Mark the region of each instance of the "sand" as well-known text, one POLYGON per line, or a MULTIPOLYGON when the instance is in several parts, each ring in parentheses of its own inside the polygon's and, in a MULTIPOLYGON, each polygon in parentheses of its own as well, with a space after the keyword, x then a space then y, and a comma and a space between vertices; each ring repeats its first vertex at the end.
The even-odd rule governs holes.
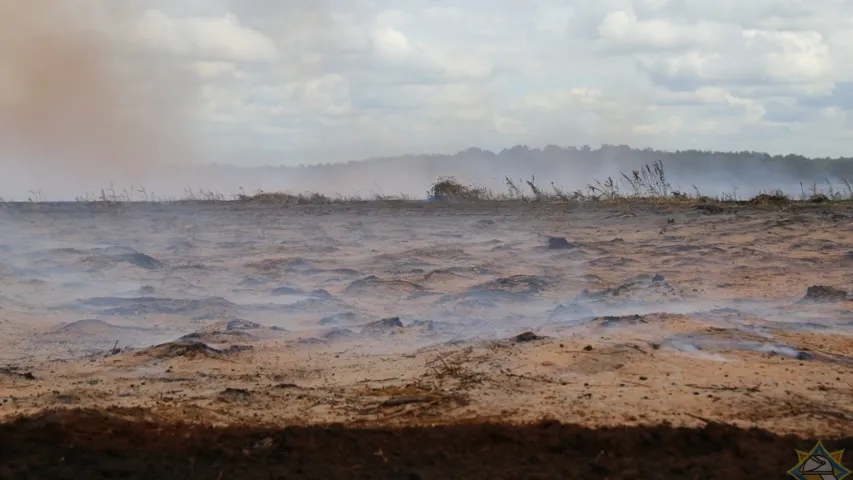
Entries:
POLYGON ((213 427, 286 427, 335 424, 373 428, 451 426, 462 424, 556 422, 592 428, 637 426, 759 428, 773 434, 828 439, 849 435, 853 419, 853 304, 845 295, 853 280, 853 208, 827 205, 739 206, 711 212, 692 206, 587 203, 574 205, 383 203, 284 207, 232 204, 5 205, 0 212, 0 420, 37 416, 47 410, 97 409, 123 421, 186 422, 213 427), (813 299, 802 300, 815 284, 840 289, 842 293, 813 290, 813 299))

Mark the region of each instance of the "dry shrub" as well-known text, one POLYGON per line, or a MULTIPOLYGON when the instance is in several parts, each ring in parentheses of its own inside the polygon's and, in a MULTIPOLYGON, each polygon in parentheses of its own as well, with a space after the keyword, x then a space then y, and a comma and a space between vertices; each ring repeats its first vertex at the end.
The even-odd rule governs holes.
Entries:
POLYGON ((462 184, 453 177, 439 177, 427 192, 428 198, 435 200, 481 200, 494 199, 490 191, 485 187, 481 187, 462 184))
POLYGON ((267 192, 260 191, 251 195, 241 193, 236 196, 236 200, 243 203, 260 204, 285 205, 302 205, 325 204, 336 203, 334 199, 322 194, 314 192, 310 193, 296 194, 284 192, 267 192))
POLYGON ((751 205, 784 205, 790 203, 790 198, 781 191, 777 190, 772 192, 758 194, 747 202, 751 205))

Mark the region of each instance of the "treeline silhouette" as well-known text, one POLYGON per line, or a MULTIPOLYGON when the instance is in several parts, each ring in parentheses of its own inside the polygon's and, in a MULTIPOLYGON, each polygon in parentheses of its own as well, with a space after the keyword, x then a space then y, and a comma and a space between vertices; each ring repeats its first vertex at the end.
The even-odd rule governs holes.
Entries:
POLYGON ((624 145, 603 145, 599 148, 549 145, 543 148, 532 148, 525 145, 518 145, 498 152, 472 147, 452 155, 430 154, 387 157, 341 163, 326 163, 295 167, 301 170, 356 169, 405 162, 427 162, 434 167, 436 174, 442 174, 442 165, 454 165, 468 161, 488 161, 500 165, 525 165, 544 168, 569 164, 597 167, 603 163, 616 165, 624 169, 634 169, 659 161, 666 165, 668 173, 681 176, 726 172, 771 172, 798 180, 832 178, 853 178, 853 157, 815 158, 797 154, 777 155, 754 151, 731 152, 704 150, 685 150, 667 151, 648 148, 639 149, 624 145))

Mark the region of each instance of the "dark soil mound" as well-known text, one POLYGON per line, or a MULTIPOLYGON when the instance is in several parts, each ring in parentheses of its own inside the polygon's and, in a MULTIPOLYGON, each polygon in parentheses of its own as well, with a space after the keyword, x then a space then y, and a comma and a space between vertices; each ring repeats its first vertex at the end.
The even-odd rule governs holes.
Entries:
POLYGON ((830 286, 820 285, 815 285, 807 288, 807 291, 805 295, 798 303, 831 303, 844 301, 847 297, 847 292, 830 286))
POLYGON ((395 279, 387 280, 381 279, 372 275, 365 278, 354 281, 345 289, 346 293, 365 293, 370 292, 374 293, 391 292, 403 292, 409 294, 415 291, 424 290, 422 285, 404 280, 395 279))
MULTIPOLYGON (((268 429, 203 427, 196 425, 172 425, 130 421, 94 412, 53 413, 0 425, 0 479, 89 479, 112 478, 137 479, 315 479, 549 479, 783 479, 798 460, 795 450, 810 451, 816 441, 720 425, 710 425, 700 429, 657 427, 629 427, 595 430, 552 422, 525 426, 474 424, 434 427, 351 429, 340 425, 268 429)), ((853 437, 835 440, 822 439, 828 450, 853 449, 853 437)), ((232 391, 227 395, 241 397, 244 392, 232 391)))
POLYGON ((23 372, 18 369, 14 367, 2 367, 0 370, 0 378, 6 377, 14 379, 29 380, 36 380, 36 377, 30 372, 23 372))
POLYGON ((117 256, 117 260, 125 262, 143 269, 152 270, 160 269, 166 267, 164 263, 150 256, 140 252, 130 253, 117 256))
POLYGON ((126 298, 114 297, 98 297, 82 300, 81 304, 87 307, 102 308, 101 313, 108 315, 125 316, 162 314, 185 315, 204 315, 210 317, 223 316, 228 317, 229 312, 235 305, 221 297, 209 297, 201 299, 185 299, 149 297, 126 298))
POLYGON ((367 335, 379 335, 385 333, 390 333, 398 329, 405 328, 399 317, 390 317, 369 324, 364 326, 361 333, 367 335))
POLYGON ((213 358, 220 359, 236 353, 251 349, 251 346, 232 346, 226 349, 222 350, 211 347, 206 344, 191 338, 184 338, 186 339, 154 346, 138 352, 137 355, 148 355, 155 358, 164 359, 183 357, 191 359, 198 358, 213 358))
POLYGON ((514 340, 518 343, 524 343, 539 340, 544 338, 530 331, 527 331, 516 336, 514 340))
POLYGON ((548 249, 566 250, 578 247, 577 245, 569 242, 566 238, 562 237, 548 237, 548 249))
POLYGON ((547 286, 547 281, 541 277, 529 275, 516 275, 508 277, 500 278, 481 284, 474 286, 469 289, 470 293, 500 293, 513 294, 530 295, 543 292, 547 286))

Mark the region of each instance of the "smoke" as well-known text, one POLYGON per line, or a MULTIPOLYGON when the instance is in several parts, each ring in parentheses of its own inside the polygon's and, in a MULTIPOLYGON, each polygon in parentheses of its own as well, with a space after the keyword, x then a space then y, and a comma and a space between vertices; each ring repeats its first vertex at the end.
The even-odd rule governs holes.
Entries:
POLYGON ((189 121, 195 88, 193 77, 173 58, 148 52, 133 40, 134 4, 101 0, 0 0, 0 159, 7 182, 43 187, 47 192, 73 190, 81 194, 82 184, 90 188, 114 181, 126 185, 160 171, 192 162, 194 149, 189 121))

